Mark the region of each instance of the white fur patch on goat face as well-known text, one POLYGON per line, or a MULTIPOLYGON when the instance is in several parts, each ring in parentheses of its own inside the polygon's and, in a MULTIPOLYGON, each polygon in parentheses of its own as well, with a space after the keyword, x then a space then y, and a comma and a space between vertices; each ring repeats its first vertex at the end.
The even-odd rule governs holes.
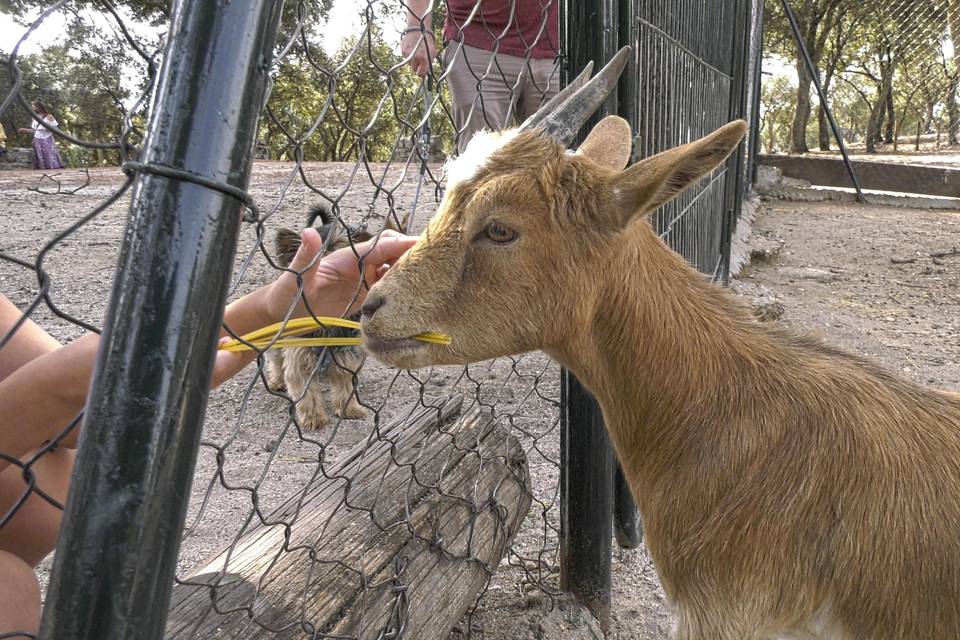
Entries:
POLYGON ((479 171, 487 162, 492 154, 511 141, 518 133, 517 128, 503 131, 495 131, 483 130, 475 134, 462 154, 449 162, 446 167, 447 183, 448 188, 467 182, 476 176, 479 171))

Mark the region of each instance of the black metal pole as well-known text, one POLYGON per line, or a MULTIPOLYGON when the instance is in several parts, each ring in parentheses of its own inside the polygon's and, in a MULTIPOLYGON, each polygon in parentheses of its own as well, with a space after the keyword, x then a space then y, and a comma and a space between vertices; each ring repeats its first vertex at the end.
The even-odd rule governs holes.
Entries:
MULTIPOLYGON (((729 47, 730 57, 730 99, 728 109, 728 120, 748 118, 746 102, 750 83, 747 73, 749 57, 750 18, 752 5, 756 0, 727 0, 726 5, 732 12, 731 30, 723 36, 729 47)), ((721 235, 721 280, 724 285, 728 284, 731 263, 732 237, 737 225, 742 208, 745 177, 744 172, 746 153, 744 145, 740 145, 727 161, 728 176, 725 181, 724 193, 725 211, 724 222, 721 235)))
POLYGON ((762 132, 760 131, 762 96, 762 69, 764 33, 764 24, 765 2, 761 0, 754 0, 754 9, 753 24, 754 36, 751 43, 753 49, 752 76, 750 80, 753 84, 753 94, 751 98, 750 111, 751 118, 750 123, 751 131, 748 164, 749 165, 747 191, 750 192, 757 176, 757 168, 762 132))
MULTIPOLYGON (((563 370, 561 384, 561 539, 560 559, 561 587, 583 602, 598 620, 605 633, 609 629, 611 573, 614 454, 597 402, 571 373, 563 370)), ((566 54, 565 81, 570 81, 591 59, 598 70, 618 49, 616 0, 568 0, 562 14, 565 18, 564 45, 566 54)), ((602 108, 585 126, 583 131, 588 131, 603 116, 617 111, 617 92, 613 92, 602 108)))
POLYGON ((142 164, 133 166, 139 172, 102 339, 40 635, 46 640, 148 640, 162 637, 197 452, 217 340, 244 204, 237 196, 248 184, 254 139, 283 0, 248 0, 244 2, 178 1, 175 5, 142 164))
MULTIPOLYGON (((618 37, 618 49, 625 45, 632 45, 632 56, 618 84, 617 99, 617 114, 625 119, 630 125, 631 132, 637 132, 639 124, 639 72, 638 55, 639 25, 638 21, 637 0, 621 0, 617 3, 618 37)), ((622 549, 632 549, 638 547, 642 540, 642 525, 634 499, 619 462, 615 462, 613 512, 615 540, 622 549)), ((638 145, 634 145, 631 161, 635 160, 639 150, 638 145)))
POLYGON ((862 203, 865 201, 858 178, 852 165, 844 142, 820 82, 819 76, 810 56, 806 44, 795 15, 787 0, 780 0, 789 22, 794 36, 799 46, 806 67, 811 76, 819 97, 820 103, 826 114, 834 136, 841 151, 844 163, 857 194, 858 201, 862 203))

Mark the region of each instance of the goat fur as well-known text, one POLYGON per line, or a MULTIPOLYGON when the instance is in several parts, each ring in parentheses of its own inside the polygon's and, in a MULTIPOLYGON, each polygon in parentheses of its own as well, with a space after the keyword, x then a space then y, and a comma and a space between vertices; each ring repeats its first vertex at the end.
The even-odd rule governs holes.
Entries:
POLYGON ((465 363, 541 349, 575 373, 598 399, 614 446, 644 520, 647 545, 677 617, 676 640, 771 640, 806 638, 845 640, 955 640, 960 637, 960 396, 911 383, 858 356, 754 318, 745 304, 692 268, 654 233, 645 216, 720 164, 742 139, 745 124, 734 123, 701 140, 624 167, 632 135, 626 122, 609 117, 598 125, 576 155, 533 131, 513 136, 466 180, 449 189, 422 239, 368 294, 376 302, 363 317, 364 344, 380 361, 403 368, 465 363), (428 330, 446 332, 452 345, 414 345, 404 338, 428 330), (498 244, 484 234, 492 223, 517 231, 516 240, 498 244))

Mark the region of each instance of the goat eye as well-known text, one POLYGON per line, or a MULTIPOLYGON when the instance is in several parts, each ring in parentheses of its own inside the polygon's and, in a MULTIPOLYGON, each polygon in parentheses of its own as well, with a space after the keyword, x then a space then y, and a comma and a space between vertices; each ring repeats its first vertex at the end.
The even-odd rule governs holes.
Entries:
POLYGON ((490 222, 485 229, 485 234, 491 241, 503 244, 511 242, 517 238, 517 233, 511 229, 501 224, 494 222, 490 222))

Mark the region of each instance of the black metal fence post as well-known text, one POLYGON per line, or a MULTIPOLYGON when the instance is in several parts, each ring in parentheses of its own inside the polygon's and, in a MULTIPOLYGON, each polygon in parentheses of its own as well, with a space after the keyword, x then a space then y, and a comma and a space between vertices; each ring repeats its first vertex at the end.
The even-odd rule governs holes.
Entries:
MULTIPOLYGON (((730 49, 730 58, 729 63, 731 82, 727 120, 741 119, 748 119, 747 102, 752 86, 747 76, 749 61, 750 18, 755 0, 731 0, 727 6, 731 10, 730 49)), ((745 178, 744 171, 747 154, 744 145, 740 145, 727 161, 727 169, 731 177, 725 182, 724 191, 725 212, 724 219, 724 226, 721 236, 722 271, 720 275, 723 283, 728 284, 731 259, 732 239, 742 205, 745 178)))
MULTIPOLYGON (((632 132, 637 132, 639 123, 638 115, 639 83, 637 57, 639 53, 636 44, 639 38, 637 0, 619 0, 618 5, 618 47, 629 44, 633 46, 631 59, 620 79, 617 94, 618 100, 617 113, 629 123, 632 132)), ((620 464, 616 463, 614 482, 614 531, 617 544, 624 549, 632 549, 638 547, 642 540, 642 524, 629 486, 620 464)), ((639 158, 639 145, 634 145, 631 163, 639 158)))
MULTIPOLYGON (((597 402, 571 373, 563 370, 561 384, 561 544, 560 557, 561 587, 582 601, 596 617, 605 632, 609 627, 612 541, 613 481, 616 466, 612 448, 597 402)), ((566 53, 565 81, 571 79, 591 60, 598 70, 618 49, 616 0, 569 0, 565 8, 564 49, 566 53)), ((616 92, 612 92, 604 106, 583 128, 586 132, 603 116, 617 111, 616 92)))
POLYGON ((283 0, 249 0, 245 2, 178 1, 175 5, 142 163, 127 167, 139 172, 105 326, 40 636, 49 640, 162 638, 198 447, 215 350, 244 204, 257 125, 283 0))
POLYGON ((751 62, 748 78, 752 84, 751 95, 748 102, 750 117, 750 134, 746 175, 747 179, 746 191, 750 193, 757 177, 758 158, 760 153, 762 132, 760 129, 761 117, 762 68, 763 54, 765 3, 762 0, 754 0, 752 10, 752 17, 750 47, 751 62))

